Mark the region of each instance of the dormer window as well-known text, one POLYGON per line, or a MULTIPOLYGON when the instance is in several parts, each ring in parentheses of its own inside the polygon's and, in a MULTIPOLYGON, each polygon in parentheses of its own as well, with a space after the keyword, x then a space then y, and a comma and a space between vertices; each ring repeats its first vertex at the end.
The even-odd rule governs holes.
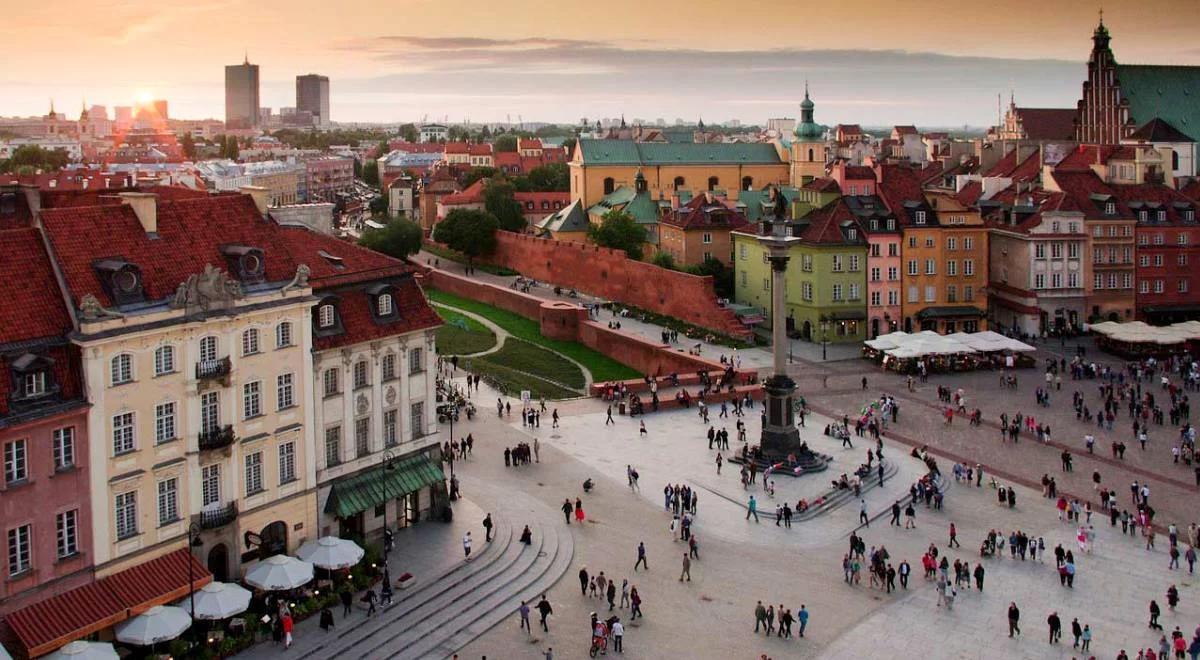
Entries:
POLYGON ((115 304, 119 305, 140 302, 144 299, 141 272, 137 266, 120 258, 111 258, 97 261, 94 266, 106 291, 115 304))
POLYGON ((878 219, 872 219, 870 222, 870 227, 872 231, 877 231, 879 228, 879 223, 878 219))
POLYGON ((259 283, 264 280, 265 262, 263 251, 258 248, 240 245, 228 245, 222 247, 221 251, 227 259, 228 270, 240 281, 244 283, 259 283))
POLYGON ((914 220, 915 224, 920 225, 924 225, 926 222, 926 212, 922 210, 915 212, 914 216, 914 220))
POLYGON ((14 401, 19 401, 37 399, 54 393, 55 389, 52 367, 54 363, 51 359, 29 353, 25 353, 11 363, 12 377, 12 392, 14 401))
POLYGON ((377 314, 380 316, 387 316, 393 314, 393 299, 391 293, 384 293, 379 296, 377 302, 377 314))
POLYGON ((324 250, 320 250, 318 253, 321 257, 333 267, 338 270, 343 270, 345 267, 343 259, 324 250))
POLYGON ((335 323, 335 307, 331 304, 322 304, 318 309, 318 327, 324 329, 333 327, 335 323))
POLYGON ((1138 211, 1138 221, 1145 223, 1148 219, 1148 212, 1144 209, 1138 211))
POLYGON ((1195 218, 1194 217, 1194 210, 1189 208, 1189 209, 1184 210, 1183 215, 1183 219, 1188 222, 1193 222, 1195 218))
POLYGON ((853 241, 857 240, 857 230, 854 228, 847 228, 847 236, 848 240, 853 241))
POLYGON ((47 384, 48 380, 46 371, 36 371, 24 375, 22 392, 24 396, 28 398, 41 396, 47 393, 47 384))
POLYGON ((1158 222, 1166 222, 1166 211, 1161 209, 1157 211, 1157 218, 1158 222))
POLYGON ((890 218, 887 220, 886 227, 887 225, 887 230, 892 231, 896 230, 895 229, 895 220, 890 218))
POLYGON ((1107 215, 1116 215, 1116 207, 1115 203, 1110 201, 1105 203, 1104 212, 1107 215))

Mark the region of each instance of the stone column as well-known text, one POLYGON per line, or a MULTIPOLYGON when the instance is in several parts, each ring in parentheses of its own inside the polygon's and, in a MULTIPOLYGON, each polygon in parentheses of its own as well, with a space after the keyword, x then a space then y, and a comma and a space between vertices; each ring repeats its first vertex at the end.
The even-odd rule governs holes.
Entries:
POLYGON ((785 312, 786 308, 785 299, 785 278, 787 265, 790 257, 785 254, 777 254, 773 253, 768 256, 772 272, 772 334, 774 375, 786 375, 787 344, 785 312))

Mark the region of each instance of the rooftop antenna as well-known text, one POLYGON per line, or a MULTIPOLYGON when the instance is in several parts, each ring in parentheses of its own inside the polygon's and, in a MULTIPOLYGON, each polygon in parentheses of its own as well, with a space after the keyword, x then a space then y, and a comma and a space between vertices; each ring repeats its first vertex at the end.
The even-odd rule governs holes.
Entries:
POLYGON ((248 56, 248 49, 244 51, 244 63, 245 65, 249 65, 248 56))

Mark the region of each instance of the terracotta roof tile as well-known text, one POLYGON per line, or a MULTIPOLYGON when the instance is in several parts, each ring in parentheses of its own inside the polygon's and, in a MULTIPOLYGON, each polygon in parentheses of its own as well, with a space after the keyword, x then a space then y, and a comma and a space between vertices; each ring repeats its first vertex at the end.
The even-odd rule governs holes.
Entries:
POLYGON ((804 231, 801 237, 805 242, 821 244, 843 243, 847 242, 840 226, 846 222, 853 222, 857 228, 856 217, 843 199, 839 198, 836 202, 811 212, 805 218, 810 224, 804 231))
POLYGON ((38 230, 32 228, 0 230, 0 296, 5 302, 0 308, 0 344, 4 344, 48 337, 61 337, 71 330, 72 322, 64 303, 48 256, 38 230))
POLYGON ((1069 108, 1035 108, 1017 107, 1015 110, 1027 139, 1036 140, 1074 140, 1077 110, 1069 108))
POLYGON ((750 224, 748 219, 741 213, 728 207, 723 201, 715 197, 709 202, 705 193, 693 198, 686 204, 663 214, 659 221, 665 224, 685 230, 715 230, 720 231, 740 229, 750 224))
POLYGON ((314 350, 325 350, 352 345, 424 329, 436 327, 443 323, 425 298, 419 286, 410 273, 399 277, 374 280, 390 282, 396 288, 395 298, 398 315, 396 322, 377 322, 371 310, 371 297, 362 286, 325 288, 313 291, 318 295, 325 293, 335 293, 338 298, 337 308, 344 331, 340 334, 324 336, 314 336, 314 350))

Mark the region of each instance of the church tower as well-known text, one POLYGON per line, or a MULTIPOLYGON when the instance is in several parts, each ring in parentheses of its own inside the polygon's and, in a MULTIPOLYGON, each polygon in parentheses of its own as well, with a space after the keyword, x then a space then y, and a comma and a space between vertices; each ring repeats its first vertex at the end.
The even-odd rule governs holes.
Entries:
POLYGON ((1093 47, 1088 63, 1088 78, 1083 84, 1082 97, 1078 104, 1077 134, 1075 138, 1081 142, 1105 144, 1116 144, 1134 130, 1130 116, 1128 101, 1122 98, 1120 83, 1117 77, 1117 64, 1110 46, 1111 37, 1103 21, 1103 13, 1093 35, 1093 47))
POLYGON ((825 138, 826 127, 814 123, 814 104, 809 95, 808 86, 806 82, 804 100, 800 103, 801 113, 801 120, 794 129, 790 155, 791 165, 791 182, 793 186, 799 187, 814 179, 825 175, 828 148, 825 138))

